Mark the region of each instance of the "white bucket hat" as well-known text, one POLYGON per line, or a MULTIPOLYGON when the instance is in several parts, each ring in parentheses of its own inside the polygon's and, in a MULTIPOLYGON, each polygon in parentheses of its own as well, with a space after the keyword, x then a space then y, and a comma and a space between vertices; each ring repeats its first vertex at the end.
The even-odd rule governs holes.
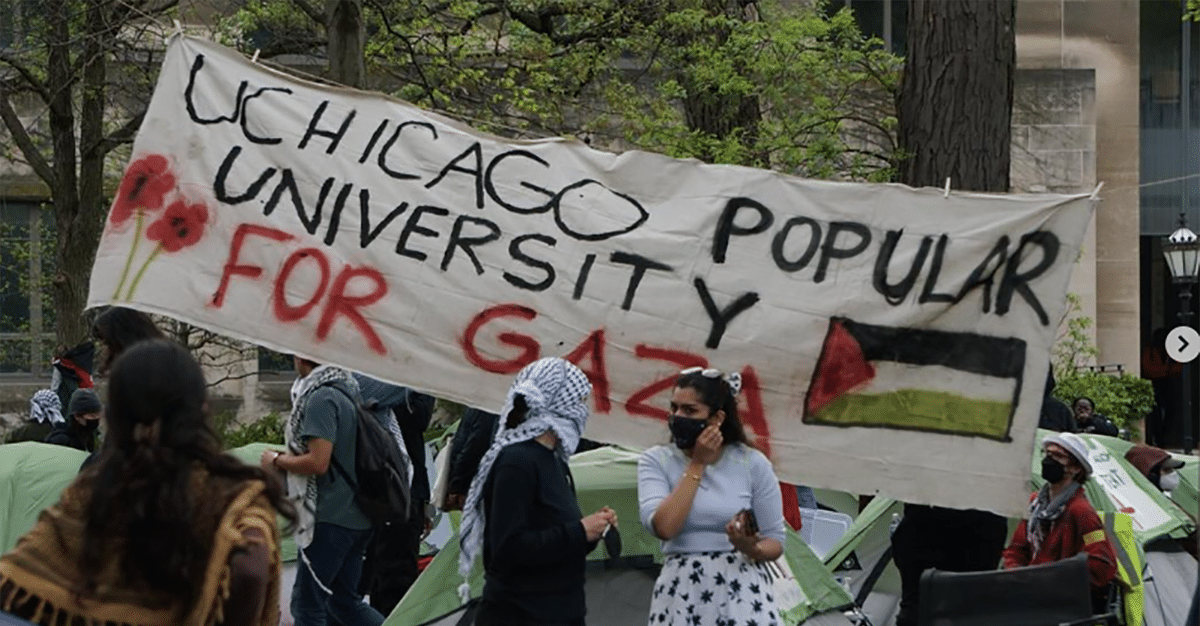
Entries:
POLYGON ((1059 445, 1072 455, 1083 468, 1088 476, 1092 475, 1093 469, 1088 459, 1087 447, 1080 437, 1071 433, 1056 433, 1046 437, 1042 441, 1042 449, 1044 452, 1048 444, 1053 443, 1059 445))

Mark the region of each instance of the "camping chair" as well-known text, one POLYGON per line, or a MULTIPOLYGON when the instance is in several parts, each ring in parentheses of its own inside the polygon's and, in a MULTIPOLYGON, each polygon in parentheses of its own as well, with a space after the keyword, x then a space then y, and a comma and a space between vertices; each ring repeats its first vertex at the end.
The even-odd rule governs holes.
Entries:
POLYGON ((1085 553, 1053 563, 1006 570, 958 573, 928 570, 921 576, 918 626, 1068 626, 1119 625, 1118 616, 1112 612, 1094 615, 1085 553))

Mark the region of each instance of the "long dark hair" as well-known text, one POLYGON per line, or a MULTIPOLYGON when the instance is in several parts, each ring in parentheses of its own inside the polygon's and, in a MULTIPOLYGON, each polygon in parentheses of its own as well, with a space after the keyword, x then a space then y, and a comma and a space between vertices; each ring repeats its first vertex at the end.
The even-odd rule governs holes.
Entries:
POLYGON ((167 339, 155 339, 134 344, 114 361, 108 386, 107 428, 105 445, 98 462, 84 471, 91 478, 92 491, 87 510, 81 569, 86 581, 82 593, 94 592, 97 575, 104 569, 100 548, 114 540, 124 540, 122 564, 125 579, 142 588, 164 592, 183 600, 183 612, 194 606, 207 566, 211 536, 199 536, 193 524, 195 494, 190 492, 192 468, 199 462, 212 477, 235 481, 258 480, 266 484, 265 495, 276 510, 291 522, 295 520, 295 509, 285 500, 280 482, 257 467, 247 465, 223 451, 208 419, 206 383, 200 365, 183 347, 167 339))
POLYGON ((701 370, 680 375, 675 384, 675 388, 689 388, 695 390, 701 402, 710 408, 713 413, 722 409, 726 417, 719 428, 725 444, 738 443, 751 446, 739 417, 736 397, 724 376, 705 376, 701 370))
POLYGON ((92 336, 104 344, 105 349, 104 359, 99 368, 100 373, 107 373, 111 368, 115 359, 134 344, 145 340, 166 338, 164 334, 154 323, 148 315, 137 310, 121 307, 110 307, 99 314, 94 321, 92 327, 92 336))

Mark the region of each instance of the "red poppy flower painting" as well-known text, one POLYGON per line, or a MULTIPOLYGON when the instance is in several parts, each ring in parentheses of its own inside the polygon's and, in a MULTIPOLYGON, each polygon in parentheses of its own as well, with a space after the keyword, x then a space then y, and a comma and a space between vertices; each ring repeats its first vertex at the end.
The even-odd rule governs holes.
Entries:
POLYGON ((203 203, 187 204, 181 200, 177 200, 166 208, 162 216, 148 227, 146 235, 149 240, 158 241, 163 251, 172 253, 194 244, 200 240, 209 215, 206 207, 203 203))
POLYGON ((156 210, 162 207, 166 195, 173 190, 176 184, 176 179, 170 168, 168 160, 161 155, 151 154, 131 163, 125 173, 110 213, 110 222, 115 225, 122 224, 139 211, 147 211, 156 210))

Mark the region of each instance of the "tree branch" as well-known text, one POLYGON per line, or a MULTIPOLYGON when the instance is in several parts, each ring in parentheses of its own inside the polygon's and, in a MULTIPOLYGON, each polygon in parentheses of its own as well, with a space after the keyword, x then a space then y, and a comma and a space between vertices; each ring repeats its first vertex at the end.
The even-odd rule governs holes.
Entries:
POLYGON ((322 27, 326 27, 326 17, 323 10, 319 10, 307 0, 291 0, 291 2, 317 24, 322 27))
POLYGON ((46 85, 32 73, 32 71, 6 50, 0 49, 0 61, 16 70, 32 90, 36 92, 44 102, 48 103, 50 99, 50 92, 46 85))
POLYGON ((107 155, 112 150, 121 145, 132 142, 137 132, 141 125, 146 113, 145 108, 128 120, 119 128, 106 136, 99 144, 96 148, 101 156, 107 155))
POLYGON ((10 102, 7 88, 0 83, 0 116, 26 160, 36 173, 49 187, 54 188, 56 181, 56 177, 52 168, 33 142, 10 102))

